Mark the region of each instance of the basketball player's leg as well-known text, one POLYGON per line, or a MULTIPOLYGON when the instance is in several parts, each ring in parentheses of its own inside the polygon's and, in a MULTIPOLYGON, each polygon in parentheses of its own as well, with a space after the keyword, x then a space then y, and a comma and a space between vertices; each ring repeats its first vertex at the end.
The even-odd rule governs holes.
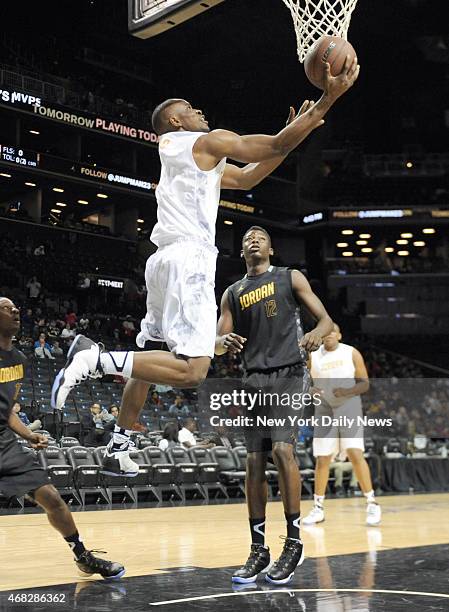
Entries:
POLYGON ((329 478, 330 465, 333 459, 338 452, 338 438, 325 437, 323 438, 314 438, 313 443, 313 453, 316 460, 315 471, 314 496, 314 505, 311 511, 302 521, 304 525, 309 525, 319 523, 325 521, 324 506, 325 495, 329 478))
MULTIPOLYGON (((367 462, 364 456, 364 452, 362 448, 351 448, 349 447, 345 449, 348 457, 352 464, 353 468, 361 489, 367 501, 367 510, 366 523, 369 525, 378 525, 381 521, 381 509, 376 500, 373 488, 370 470, 367 462)), ((363 445, 363 438, 361 441, 363 445)), ((348 444, 351 444, 349 440, 348 444)))
POLYGON ((360 487, 365 496, 373 490, 372 480, 369 467, 362 450, 357 448, 347 448, 346 451, 348 457, 352 465, 360 487))
POLYGON ((316 456, 315 479, 315 483, 314 492, 316 496, 321 497, 325 496, 327 486, 329 478, 330 467, 333 457, 332 455, 328 455, 324 456, 316 456))
POLYGON ((293 449, 294 439, 290 433, 289 440, 273 441, 273 460, 278 470, 278 479, 286 522, 287 534, 281 556, 272 564, 265 579, 272 584, 286 584, 292 580, 296 568, 304 561, 304 548, 300 536, 300 505, 301 483, 299 468, 296 462, 293 449))
POLYGON ((72 515, 68 507, 54 486, 50 484, 47 484, 35 489, 31 496, 38 505, 43 508, 47 515, 49 522, 62 536, 69 545, 74 554, 77 565, 80 570, 87 574, 99 573, 106 578, 120 578, 125 573, 125 569, 121 564, 94 557, 90 551, 86 549, 80 537, 72 515))
POLYGON ((245 488, 251 538, 251 551, 245 564, 233 574, 232 581, 238 583, 251 583, 256 581, 258 574, 268 567, 270 560, 269 548, 265 546, 265 521, 268 492, 268 486, 266 477, 267 451, 270 445, 255 428, 247 428, 245 432, 245 438, 248 450, 246 468, 245 488))
POLYGON ((178 250, 156 254, 149 259, 146 271, 146 281, 148 292, 147 313, 141 324, 141 331, 137 339, 138 345, 143 347, 146 341, 165 341, 170 351, 121 351, 101 352, 99 346, 83 336, 78 337, 69 350, 66 367, 56 377, 52 392, 52 406, 62 408, 71 389, 87 377, 100 377, 105 374, 137 379, 144 382, 165 384, 178 388, 190 388, 198 386, 206 378, 211 359, 214 355, 216 319, 216 306, 214 290, 215 253, 207 254, 196 245, 186 251, 186 246, 175 245, 178 250))
POLYGON ((265 524, 266 508, 268 496, 268 485, 266 476, 267 454, 264 452, 248 452, 247 457, 245 487, 250 526, 252 543, 265 544, 265 524))
POLYGON ((300 472, 294 456, 293 444, 284 442, 274 442, 272 454, 274 462, 278 470, 278 479, 280 491, 287 523, 287 537, 299 539, 300 496, 301 494, 301 481, 300 472))

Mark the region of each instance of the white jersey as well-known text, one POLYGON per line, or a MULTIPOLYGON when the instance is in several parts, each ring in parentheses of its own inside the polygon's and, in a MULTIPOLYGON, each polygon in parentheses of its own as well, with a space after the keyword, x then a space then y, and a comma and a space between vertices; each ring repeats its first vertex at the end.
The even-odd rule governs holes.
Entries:
POLYGON ((350 398, 340 397, 335 397, 331 390, 337 387, 346 388, 351 388, 356 384, 355 375, 355 366, 353 360, 353 347, 343 343, 339 343, 336 349, 331 351, 326 350, 323 344, 317 351, 311 352, 311 375, 317 387, 323 389, 325 401, 333 408, 341 406, 346 403, 356 404, 361 407, 362 405, 360 396, 354 396, 350 398))
POLYGON ((193 147, 197 139, 205 134, 201 132, 177 131, 162 135, 159 144, 159 152, 161 163, 161 174, 156 193, 158 207, 157 214, 158 220, 151 233, 151 241, 160 248, 180 239, 192 239, 204 242, 212 246, 215 244, 215 228, 220 196, 220 185, 227 158, 222 159, 213 170, 205 171, 198 168, 193 156, 193 147))

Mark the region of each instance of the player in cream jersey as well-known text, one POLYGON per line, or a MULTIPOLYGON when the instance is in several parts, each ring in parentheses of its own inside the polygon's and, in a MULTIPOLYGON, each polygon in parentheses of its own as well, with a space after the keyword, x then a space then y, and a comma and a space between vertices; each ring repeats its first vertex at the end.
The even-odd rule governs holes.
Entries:
POLYGON ((367 501, 367 516, 366 521, 368 525, 378 525, 381 520, 381 510, 375 499, 369 467, 364 456, 363 424, 358 421, 363 415, 360 395, 368 391, 369 383, 366 367, 362 356, 358 350, 351 346, 340 342, 341 334, 338 325, 334 324, 334 329, 323 341, 323 345, 316 351, 312 353, 309 365, 314 386, 320 393, 321 403, 315 406, 315 416, 320 424, 314 428, 313 453, 316 458, 314 507, 307 517, 303 518, 303 524, 308 525, 324 521, 324 511, 323 506, 331 461, 338 455, 342 461, 347 457, 351 462, 361 489, 367 501), (329 424, 321 417, 330 417, 337 425, 329 424))
POLYGON ((157 214, 158 220, 151 234, 151 241, 159 247, 166 245, 183 238, 193 238, 211 246, 215 246, 215 228, 220 196, 221 181, 226 167, 226 158, 221 159, 215 167, 208 171, 204 171, 199 168, 192 154, 194 145, 204 132, 179 131, 166 133, 161 138, 159 144, 159 152, 161 163, 161 173, 156 195, 158 205, 157 214))
POLYGON ((262 181, 315 129, 324 123, 323 117, 333 105, 356 81, 360 68, 355 57, 351 64, 348 55, 340 75, 331 76, 330 65, 326 64, 323 94, 317 103, 305 101, 298 114, 291 108, 287 126, 274 135, 239 135, 227 130, 211 130, 202 112, 183 99, 169 99, 157 106, 152 115, 153 128, 160 138, 159 148, 162 167, 160 184, 157 191, 158 219, 151 238, 159 249, 148 260, 145 273, 148 293, 146 314, 137 341, 139 347, 151 348, 150 341, 164 342, 169 350, 123 351, 102 352, 100 346, 84 336, 78 336, 71 345, 66 364, 56 377, 52 391, 52 407, 62 408, 71 389, 88 377, 95 378, 108 374, 121 375, 129 379, 125 387, 118 422, 106 451, 103 469, 105 473, 120 476, 136 476, 139 466, 129 458, 129 441, 133 426, 145 402, 151 383, 165 384, 178 388, 197 387, 206 377, 215 348, 216 306, 214 288, 217 250, 214 245, 215 228, 220 188, 249 190, 262 181), (242 167, 226 163, 226 157, 247 164, 242 167))

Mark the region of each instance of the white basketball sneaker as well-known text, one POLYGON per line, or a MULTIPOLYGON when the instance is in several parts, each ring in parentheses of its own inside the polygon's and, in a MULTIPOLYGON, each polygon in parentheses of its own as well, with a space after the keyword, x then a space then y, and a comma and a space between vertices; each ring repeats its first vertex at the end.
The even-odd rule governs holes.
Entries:
POLYGON ((100 362, 100 355, 102 347, 88 338, 82 335, 77 335, 73 341, 68 352, 66 364, 57 375, 53 384, 51 398, 51 404, 52 408, 61 409, 64 407, 67 397, 72 389, 88 378, 100 378, 104 375, 100 362))
POLYGON ((319 523, 325 521, 324 511, 323 507, 315 505, 308 515, 304 519, 300 520, 302 525, 310 525, 319 523))
POLYGON ((130 458, 129 452, 136 449, 134 442, 127 437, 115 434, 113 435, 120 440, 114 443, 114 438, 111 439, 105 450, 102 467, 100 472, 110 476, 121 477, 119 476, 133 477, 137 476, 139 472, 139 465, 130 458))
POLYGON ((379 504, 375 502, 370 502, 372 503, 367 503, 366 514, 366 524, 371 526, 380 524, 381 520, 381 508, 379 504))

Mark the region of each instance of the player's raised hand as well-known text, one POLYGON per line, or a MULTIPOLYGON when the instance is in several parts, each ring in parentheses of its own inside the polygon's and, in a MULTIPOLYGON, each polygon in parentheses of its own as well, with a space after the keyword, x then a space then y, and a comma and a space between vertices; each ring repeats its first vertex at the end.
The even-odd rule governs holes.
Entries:
POLYGON ((247 339, 235 333, 232 332, 221 337, 221 346, 227 351, 231 353, 239 353, 243 350, 244 346, 243 346, 247 339))
POLYGON ((297 114, 295 110, 291 105, 289 115, 287 120, 286 125, 288 125, 294 121, 297 118, 312 108, 315 103, 314 101, 306 100, 305 100, 301 106, 297 114))
POLYGON ((46 435, 36 433, 33 433, 29 436, 28 440, 30 444, 31 447, 37 450, 43 449, 48 447, 48 439, 46 435))
POLYGON ((354 84, 358 77, 360 70, 360 66, 358 63, 356 56, 351 63, 350 56, 347 55, 341 72, 336 76, 332 76, 329 62, 325 64, 324 87, 324 92, 333 99, 336 99, 342 95, 354 84))
POLYGON ((322 342, 322 337, 320 332, 316 330, 312 330, 304 335, 300 342, 299 341, 299 346, 309 351, 315 351, 321 346, 322 342))

